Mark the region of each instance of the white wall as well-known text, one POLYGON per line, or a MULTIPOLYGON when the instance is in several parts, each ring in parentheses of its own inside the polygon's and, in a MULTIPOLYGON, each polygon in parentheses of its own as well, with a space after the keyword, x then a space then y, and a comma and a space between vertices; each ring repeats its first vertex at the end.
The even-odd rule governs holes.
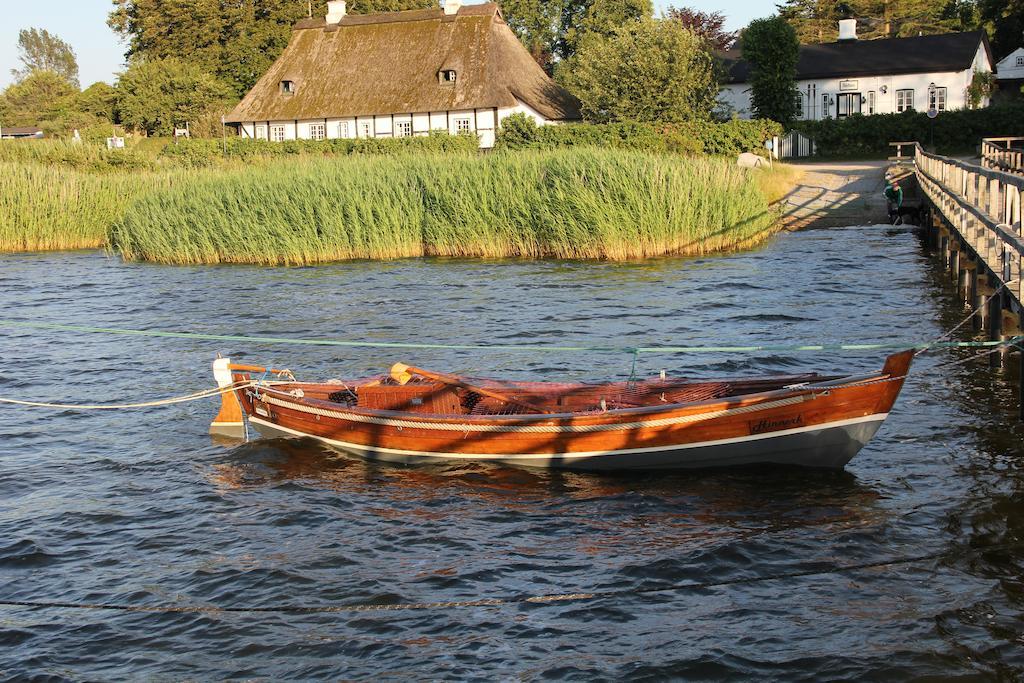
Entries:
MULTIPOLYGON (((861 113, 868 116, 869 93, 874 92, 875 104, 874 113, 896 113, 898 90, 914 90, 913 106, 916 111, 928 111, 929 88, 933 82, 937 88, 946 88, 946 110, 961 109, 967 106, 967 88, 973 77, 973 69, 960 72, 899 75, 891 76, 842 79, 818 79, 797 81, 803 107, 801 118, 819 120, 826 117, 823 107, 823 95, 829 95, 830 101, 827 117, 835 118, 837 114, 836 97, 841 94, 859 94, 862 98, 861 113), (812 101, 808 102, 808 86, 812 94, 812 101)), ((745 84, 726 84, 719 95, 719 101, 734 111, 741 118, 752 118, 749 86, 745 84)))
MULTIPOLYGON (((342 123, 347 124, 347 138, 363 137, 363 126, 369 126, 368 137, 393 137, 395 133, 392 123, 411 122, 413 135, 427 135, 431 131, 445 131, 453 135, 458 134, 458 123, 460 119, 468 122, 469 131, 479 136, 481 148, 488 149, 494 147, 501 120, 516 113, 524 113, 531 117, 540 125, 553 124, 525 103, 517 101, 517 106, 498 109, 491 108, 471 110, 411 113, 326 119, 326 135, 329 140, 345 136, 340 127, 342 123)), ((285 140, 310 139, 310 124, 325 124, 325 119, 311 119, 299 121, 270 122, 270 126, 285 126, 285 140)), ((266 122, 247 122, 240 124, 240 136, 255 137, 255 126, 266 126, 266 122)), ((266 137, 270 137, 269 126, 266 137)))
POLYGON ((999 62, 996 69, 998 78, 1002 80, 1011 80, 1024 79, 1024 48, 1019 48, 999 62), (1022 64, 1018 67, 1017 62, 1018 58, 1022 59, 1022 64))

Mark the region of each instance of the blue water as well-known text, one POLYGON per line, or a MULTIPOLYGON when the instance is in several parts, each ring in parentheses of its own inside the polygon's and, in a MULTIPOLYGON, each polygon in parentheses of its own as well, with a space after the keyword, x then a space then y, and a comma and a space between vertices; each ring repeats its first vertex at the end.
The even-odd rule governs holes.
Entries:
MULTIPOLYGON (((242 607, 422 602, 597 591, 627 591, 626 595, 579 602, 351 614, 170 614, 0 607, 0 679, 100 680, 509 679, 895 679, 960 676, 1009 680, 1024 676, 1024 549, 966 552, 967 547, 1024 541, 1024 449, 1011 370, 991 371, 983 362, 939 371, 950 354, 922 357, 886 426, 844 472, 766 469, 628 476, 573 474, 484 466, 398 468, 353 461, 306 442, 213 443, 206 433, 214 401, 141 411, 80 413, 0 406, 0 599, 242 607), (628 592, 671 584, 762 576, 945 551, 943 560, 719 588, 636 595, 628 592)), ((97 253, 0 256, 1 317, 84 325, 249 335, 434 342, 635 346, 928 340, 964 317, 946 277, 910 230, 869 227, 786 233, 761 250, 727 256, 627 264, 435 260, 354 263, 295 269, 169 267, 124 263, 97 253)), ((189 393, 212 385, 209 364, 216 354, 293 369, 301 380, 381 372, 397 359, 442 370, 520 378, 607 380, 629 376, 628 354, 415 351, 269 346, 0 328, 0 397, 73 402, 124 402, 189 393)), ((703 376, 812 370, 860 372, 880 367, 880 353, 641 356, 638 373, 703 376)))

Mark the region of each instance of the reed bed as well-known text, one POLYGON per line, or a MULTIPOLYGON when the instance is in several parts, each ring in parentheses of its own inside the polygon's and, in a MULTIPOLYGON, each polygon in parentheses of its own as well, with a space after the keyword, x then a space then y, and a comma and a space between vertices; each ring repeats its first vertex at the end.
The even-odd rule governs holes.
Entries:
POLYGON ((302 265, 327 261, 425 256, 562 258, 626 260, 669 254, 693 255, 752 246, 773 234, 775 218, 755 171, 741 169, 725 159, 693 159, 621 150, 576 149, 496 153, 479 157, 426 154, 369 158, 303 159, 241 170, 196 171, 180 177, 172 187, 142 194, 110 231, 111 247, 126 259, 181 264, 251 263, 269 265, 302 265))
POLYGON ((171 182, 167 175, 149 174, 91 174, 64 167, 27 163, 0 163, 0 252, 45 251, 96 248, 107 246, 109 228, 122 216, 134 197, 147 190, 167 185, 171 182))

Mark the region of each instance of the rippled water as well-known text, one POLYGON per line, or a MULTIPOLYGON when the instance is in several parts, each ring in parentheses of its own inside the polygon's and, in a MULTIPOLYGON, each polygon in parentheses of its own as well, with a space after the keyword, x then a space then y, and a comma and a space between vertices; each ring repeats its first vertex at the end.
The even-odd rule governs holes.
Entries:
MULTIPOLYGON (((237 606, 317 605, 464 600, 504 596, 655 588, 667 584, 761 576, 1019 540, 1024 532, 1024 450, 1011 375, 981 366, 934 371, 948 356, 922 359, 887 424, 845 472, 757 469, 630 477, 540 472, 486 466, 405 468, 352 461, 301 441, 212 444, 206 433, 213 402, 134 412, 84 413, 0 407, 0 599, 237 606)), ((1024 675, 1024 549, 957 554, 936 562, 699 590, 624 596, 571 603, 351 614, 175 614, 0 608, 0 678, 50 677, 54 680, 191 679, 663 679, 892 679, 957 675, 1007 679, 1024 675)), ((474 343, 681 345, 932 339, 963 316, 945 279, 912 232, 872 226, 784 235, 761 251, 722 257, 613 264, 420 260, 293 269, 156 267, 121 263, 96 253, 0 256, 1 317, 100 326, 257 335, 474 343)), ((0 396, 78 402, 124 401, 181 394, 211 386, 209 363, 216 353, 292 368, 304 379, 378 372, 400 359, 427 367, 515 377, 607 379, 629 375, 629 357, 609 354, 410 352, 235 344, 0 329, 0 396)), ((718 374, 876 369, 880 354, 803 355, 641 357, 639 373, 718 374)))

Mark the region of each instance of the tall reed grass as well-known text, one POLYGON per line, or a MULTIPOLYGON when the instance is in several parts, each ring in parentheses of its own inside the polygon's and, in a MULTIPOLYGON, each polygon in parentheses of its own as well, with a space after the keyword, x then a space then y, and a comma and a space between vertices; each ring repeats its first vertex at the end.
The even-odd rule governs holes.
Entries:
POLYGON ((123 214, 135 196, 149 189, 167 185, 171 181, 166 174, 105 174, 99 175, 81 172, 70 168, 29 163, 0 163, 0 252, 45 251, 104 247, 108 242, 108 230, 123 214))
POLYGON ((756 174, 722 159, 692 159, 623 150, 573 149, 498 153, 480 157, 426 154, 388 157, 329 159, 306 158, 238 171, 199 171, 181 176, 172 187, 140 196, 111 230, 111 246, 127 259, 183 264, 246 263, 273 265, 297 265, 357 258, 391 258, 421 256, 532 257, 599 259, 633 259, 668 254, 697 254, 752 246, 771 235, 775 219, 756 174))

